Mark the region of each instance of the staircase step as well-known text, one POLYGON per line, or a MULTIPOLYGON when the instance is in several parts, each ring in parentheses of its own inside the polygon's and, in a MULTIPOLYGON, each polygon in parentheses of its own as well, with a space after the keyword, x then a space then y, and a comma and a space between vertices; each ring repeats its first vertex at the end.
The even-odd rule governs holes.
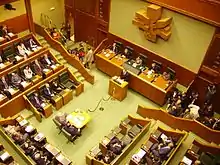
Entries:
POLYGON ((68 64, 66 60, 62 59, 63 60, 59 60, 60 63, 64 65, 67 64, 68 64))
POLYGON ((46 47, 50 48, 51 46, 47 43, 45 44, 41 44, 45 47, 46 47))
POLYGON ((80 82, 84 82, 85 80, 85 78, 81 76, 82 77, 77 78, 80 82))
POLYGON ((44 37, 37 34, 36 37, 39 41, 44 40, 45 40, 44 37))
POLYGON ((74 73, 74 75, 78 78, 83 76, 78 72, 74 73))

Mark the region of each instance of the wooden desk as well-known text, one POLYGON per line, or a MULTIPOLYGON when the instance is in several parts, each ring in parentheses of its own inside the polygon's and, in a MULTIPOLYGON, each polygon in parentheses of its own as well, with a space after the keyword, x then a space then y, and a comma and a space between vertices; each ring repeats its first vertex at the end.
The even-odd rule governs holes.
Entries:
POLYGON ((56 95, 52 98, 54 100, 55 104, 56 110, 59 110, 63 105, 63 100, 62 96, 56 95))
POLYGON ((103 57, 104 58, 109 60, 115 56, 117 55, 112 51, 108 49, 103 51, 99 54, 99 55, 103 57))
POLYGON ((122 66, 123 63, 129 60, 126 58, 124 58, 119 55, 115 56, 111 59, 111 62, 117 65, 118 66, 122 66))
POLYGON ((77 128, 83 128, 91 119, 91 118, 88 113, 84 111, 78 111, 80 112, 75 111, 77 112, 73 112, 66 117, 67 121, 71 123, 69 124, 71 124, 77 128))
POLYGON ((58 94, 61 95, 63 99, 63 105, 67 104, 67 103, 73 99, 73 95, 72 90, 68 89, 66 89, 64 90, 58 94))
POLYGON ((58 162, 63 165, 70 165, 72 162, 68 159, 65 157, 60 153, 60 154, 55 157, 58 162))
POLYGON ((50 115, 51 117, 52 112, 53 113, 52 109, 52 105, 51 104, 47 104, 45 105, 47 106, 43 107, 45 116, 47 119, 50 115))
POLYGON ((5 70, 5 69, 10 67, 14 65, 10 62, 8 61, 4 62, 6 63, 0 64, 1 66, 0 67, 0 71, 5 70))
POLYGON ((120 101, 122 101, 127 95, 128 85, 129 84, 125 81, 124 80, 122 84, 120 84, 116 82, 112 79, 110 79, 109 82, 109 89, 108 94, 112 96, 114 98, 120 101))
MULTIPOLYGON (((130 75, 129 80, 129 88, 130 88, 146 97, 161 106, 163 106, 166 100, 167 96, 167 95, 176 85, 178 81, 176 79, 167 89, 167 82, 162 80, 160 76, 155 81, 151 83, 151 81, 155 78, 151 77, 149 78, 146 74, 142 73, 140 75, 132 74, 134 73, 128 71, 130 75)), ((120 65, 121 65, 121 61, 120 64, 117 59, 116 62, 114 57, 110 60, 103 56, 106 56, 101 54, 96 54, 96 67, 103 72, 112 77, 115 76, 119 76, 121 73, 123 69, 120 65)))

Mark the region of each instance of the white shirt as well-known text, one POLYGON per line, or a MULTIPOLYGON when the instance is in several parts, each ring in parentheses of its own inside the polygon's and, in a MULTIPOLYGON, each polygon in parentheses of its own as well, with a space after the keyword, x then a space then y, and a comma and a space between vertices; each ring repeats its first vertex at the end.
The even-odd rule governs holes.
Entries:
POLYGON ((25 78, 30 79, 32 78, 33 74, 32 70, 29 68, 30 69, 25 69, 23 70, 25 77, 25 78))

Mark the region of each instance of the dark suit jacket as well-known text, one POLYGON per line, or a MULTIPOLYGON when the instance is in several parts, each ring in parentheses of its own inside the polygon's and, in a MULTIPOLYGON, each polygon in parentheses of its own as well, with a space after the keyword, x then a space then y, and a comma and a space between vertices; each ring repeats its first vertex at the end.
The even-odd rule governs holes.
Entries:
POLYGON ((156 74, 157 73, 160 73, 161 68, 157 65, 155 65, 155 66, 150 68, 150 70, 154 70, 156 74))
MULTIPOLYGON (((0 90, 4 91, 2 90, 6 89, 6 87, 1 78, 0 81, 0 90)), ((8 86, 9 86, 8 79, 6 77, 5 80, 8 86)))
POLYGON ((73 126, 69 126, 69 128, 66 124, 64 127, 65 130, 73 136, 78 135, 80 135, 80 133, 77 128, 76 128, 73 126))
MULTIPOLYGON (((44 56, 40 61, 44 66, 48 66, 49 65, 45 59, 44 56)), ((48 55, 48 58, 51 63, 50 65, 56 64, 55 63, 48 55)))
POLYGON ((38 75, 42 75, 43 73, 43 69, 41 65, 39 66, 34 63, 33 62, 32 67, 34 72, 38 75))
POLYGON ((129 80, 129 73, 127 72, 124 73, 122 70, 120 77, 122 79, 128 82, 129 80))
POLYGON ((43 89, 43 93, 46 98, 51 98, 53 96, 51 96, 53 93, 51 89, 51 88, 44 87, 43 89))
POLYGON ((33 95, 30 99, 30 100, 34 107, 36 107, 38 110, 38 108, 42 108, 41 104, 44 102, 38 97, 34 96, 33 95))

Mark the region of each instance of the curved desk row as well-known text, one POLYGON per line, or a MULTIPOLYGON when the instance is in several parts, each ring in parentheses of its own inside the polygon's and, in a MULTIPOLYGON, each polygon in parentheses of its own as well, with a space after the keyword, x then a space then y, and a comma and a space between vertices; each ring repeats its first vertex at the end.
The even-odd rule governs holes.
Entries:
MULTIPOLYGON (((138 75, 128 71, 130 75, 129 80, 129 88, 133 89, 135 91, 143 95, 152 101, 160 105, 161 106, 163 106, 170 91, 175 87, 176 87, 177 81, 177 80, 173 81, 169 83, 162 78, 162 75, 158 75, 158 77, 152 81, 153 79, 148 77, 145 70, 144 72, 143 72, 138 75)), ((129 59, 119 57, 115 54, 107 50, 110 53, 107 53, 103 51, 95 56, 96 62, 96 67, 103 72, 112 77, 116 75, 119 76, 121 73, 123 69, 122 65, 129 59)))

